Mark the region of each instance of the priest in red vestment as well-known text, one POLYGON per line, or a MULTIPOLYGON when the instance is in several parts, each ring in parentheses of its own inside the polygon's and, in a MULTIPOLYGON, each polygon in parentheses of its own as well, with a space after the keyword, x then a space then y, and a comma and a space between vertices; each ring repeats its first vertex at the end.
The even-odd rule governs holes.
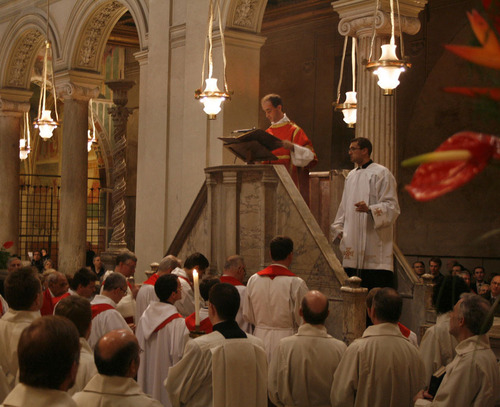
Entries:
POLYGON ((266 162, 270 164, 281 164, 285 166, 307 204, 309 204, 309 169, 313 168, 318 161, 311 142, 303 130, 289 119, 283 111, 283 106, 281 97, 276 94, 268 94, 262 98, 261 103, 262 108, 272 125, 265 131, 282 140, 283 144, 281 148, 272 151, 279 160, 266 162))

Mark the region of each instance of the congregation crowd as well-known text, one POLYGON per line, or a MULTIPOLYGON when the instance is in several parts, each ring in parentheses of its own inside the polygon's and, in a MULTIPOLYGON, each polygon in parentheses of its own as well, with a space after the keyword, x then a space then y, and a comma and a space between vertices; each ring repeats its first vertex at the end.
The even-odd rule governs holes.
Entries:
MULTIPOLYGON (((441 274, 441 259, 431 258, 429 271, 435 284, 432 299, 437 315, 436 324, 428 328, 419 343, 416 334, 400 323, 404 299, 391 287, 374 287, 367 294, 366 308, 370 323, 361 337, 349 345, 327 333, 325 322, 330 312, 337 313, 323 293, 309 289, 304 281, 292 272, 293 242, 289 237, 277 236, 270 243, 272 264, 251 276, 245 284, 246 272, 244 258, 236 254, 228 258, 220 275, 210 275, 208 258, 200 253, 193 253, 183 261, 170 254, 161 260, 156 271, 140 286, 133 282, 137 258, 128 250, 116 256, 116 269, 105 271, 97 255, 93 267, 80 269, 70 278, 58 271, 45 272, 38 255, 32 266, 24 267, 16 256, 10 259, 0 304, 0 400, 3 406, 260 406, 493 406, 500 402, 500 376, 498 362, 490 347, 487 333, 494 322, 493 311, 500 293, 500 276, 492 276, 488 292, 484 267, 475 267, 474 278, 459 264, 453 264, 450 275, 441 274)), ((424 262, 414 262, 413 269, 419 277, 426 275, 424 262)))

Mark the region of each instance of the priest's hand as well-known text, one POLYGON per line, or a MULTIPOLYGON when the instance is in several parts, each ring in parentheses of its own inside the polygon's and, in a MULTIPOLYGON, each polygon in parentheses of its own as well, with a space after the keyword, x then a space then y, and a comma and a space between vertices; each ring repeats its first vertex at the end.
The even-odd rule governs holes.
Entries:
POLYGON ((282 147, 288 150, 293 151, 294 151, 294 144, 291 142, 287 140, 283 140, 282 143, 282 147))
POLYGON ((360 201, 360 202, 354 204, 357 212, 362 212, 369 213, 370 211, 369 207, 367 205, 364 201, 360 201))

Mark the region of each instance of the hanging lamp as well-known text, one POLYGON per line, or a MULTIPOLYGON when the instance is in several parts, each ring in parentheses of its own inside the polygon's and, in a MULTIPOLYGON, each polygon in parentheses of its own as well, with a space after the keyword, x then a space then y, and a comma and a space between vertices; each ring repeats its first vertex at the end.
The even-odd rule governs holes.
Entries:
POLYGON ((350 129, 355 126, 357 117, 357 103, 356 80, 356 38, 352 36, 352 51, 351 55, 352 77, 352 90, 345 93, 347 94, 344 103, 340 103, 341 86, 342 84, 346 51, 349 37, 345 36, 342 61, 338 87, 337 92, 337 99, 335 103, 333 103, 336 111, 342 111, 344 118, 344 120, 350 129))
POLYGON ((92 103, 92 99, 90 99, 88 109, 89 109, 91 126, 92 127, 91 131, 89 128, 88 133, 87 151, 90 152, 92 148, 93 143, 97 143, 95 136, 95 125, 93 113, 92 103))
POLYGON ((31 150, 30 145, 30 130, 29 125, 30 127, 29 118, 29 114, 28 112, 24 112, 23 119, 24 117, 23 128, 23 137, 19 140, 20 144, 20 148, 19 155, 20 159, 23 160, 27 159, 28 156, 31 150))

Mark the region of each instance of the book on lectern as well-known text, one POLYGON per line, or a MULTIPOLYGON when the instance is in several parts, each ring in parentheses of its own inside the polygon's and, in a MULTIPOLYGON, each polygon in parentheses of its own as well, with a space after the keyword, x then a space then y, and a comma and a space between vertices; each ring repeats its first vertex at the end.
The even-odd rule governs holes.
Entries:
POLYGON ((274 136, 260 129, 246 129, 244 130, 236 130, 232 132, 233 136, 218 138, 224 142, 224 146, 235 155, 247 163, 251 163, 257 161, 273 161, 278 159, 272 152, 274 150, 282 147, 282 141, 274 136))

